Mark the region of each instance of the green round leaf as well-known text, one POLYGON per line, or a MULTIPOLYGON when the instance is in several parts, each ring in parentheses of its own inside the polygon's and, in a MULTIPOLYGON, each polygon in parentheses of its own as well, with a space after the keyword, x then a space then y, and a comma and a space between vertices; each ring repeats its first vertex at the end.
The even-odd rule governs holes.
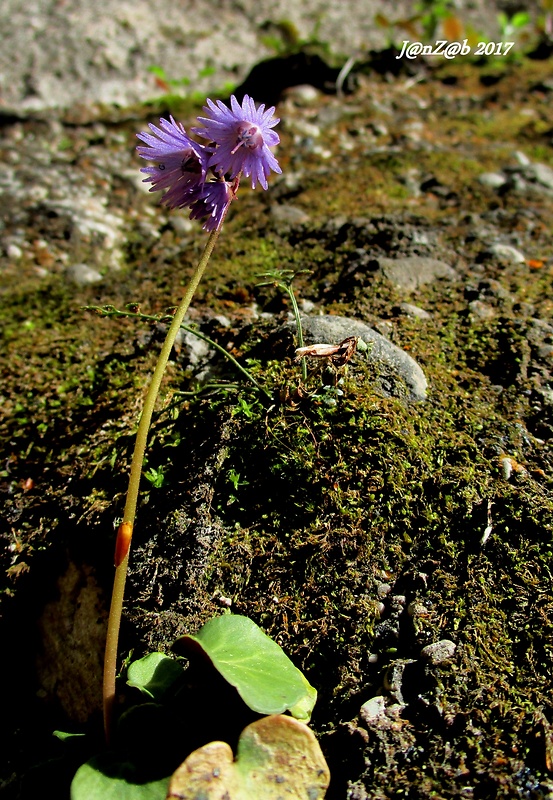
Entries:
POLYGON ((107 756, 93 758, 78 769, 71 784, 70 796, 71 800, 163 800, 166 796, 170 777, 142 783, 134 783, 132 779, 136 775, 133 765, 127 762, 121 762, 107 756))
POLYGON ((183 636, 177 643, 192 652, 199 646, 225 680, 235 687, 246 704, 259 714, 279 714, 286 710, 308 722, 318 694, 275 641, 269 637, 249 618, 238 615, 227 614, 210 620, 195 636, 183 636))
POLYGON ((170 690, 175 682, 182 677, 184 670, 181 664, 162 653, 154 652, 130 664, 127 671, 127 684, 138 689, 144 694, 158 701, 170 690))

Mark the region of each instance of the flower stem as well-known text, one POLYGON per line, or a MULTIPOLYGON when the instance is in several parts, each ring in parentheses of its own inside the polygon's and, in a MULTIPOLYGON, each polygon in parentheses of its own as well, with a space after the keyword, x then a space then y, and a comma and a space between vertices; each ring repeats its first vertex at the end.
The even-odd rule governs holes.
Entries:
POLYGON ((104 726, 107 741, 110 742, 115 690, 118 642, 123 604, 124 591, 128 567, 129 553, 138 499, 140 482, 148 434, 155 405, 166 366, 179 329, 211 256, 221 228, 220 224, 210 235, 184 295, 171 323, 159 356, 144 403, 138 426, 131 466, 123 521, 118 530, 115 552, 115 573, 109 617, 105 652, 103 686, 104 726))

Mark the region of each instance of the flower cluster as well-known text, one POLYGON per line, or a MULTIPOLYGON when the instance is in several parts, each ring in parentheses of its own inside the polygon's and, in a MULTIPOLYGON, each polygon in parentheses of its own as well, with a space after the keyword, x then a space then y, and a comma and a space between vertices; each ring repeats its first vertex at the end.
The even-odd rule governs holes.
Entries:
POLYGON ((164 190, 162 202, 171 208, 190 208, 190 218, 204 220, 203 229, 210 231, 219 228, 234 197, 241 176, 251 177, 252 189, 258 184, 267 190, 267 178, 271 171, 281 173, 280 167, 270 148, 280 143, 278 134, 272 129, 280 120, 274 116, 274 106, 266 110, 263 103, 257 108, 249 96, 245 94, 242 105, 232 96, 230 109, 220 101, 214 102, 208 99, 204 110, 207 116, 197 118, 203 126, 192 128, 192 132, 208 140, 208 144, 200 144, 189 137, 183 126, 171 117, 169 121, 161 118, 160 127, 150 124, 151 133, 143 132, 136 135, 147 146, 137 146, 139 156, 156 163, 140 170, 148 176, 144 180, 153 184, 150 191, 164 190))

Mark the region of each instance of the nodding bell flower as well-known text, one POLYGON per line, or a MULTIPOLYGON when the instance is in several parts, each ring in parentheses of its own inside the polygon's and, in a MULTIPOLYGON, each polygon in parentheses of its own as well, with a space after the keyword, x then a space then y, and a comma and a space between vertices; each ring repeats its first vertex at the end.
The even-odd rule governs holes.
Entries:
POLYGON ((258 183, 267 190, 267 178, 271 171, 281 174, 281 168, 269 148, 279 143, 279 135, 271 129, 280 121, 274 115, 274 106, 266 110, 263 103, 257 109, 251 97, 245 95, 241 106, 233 95, 230 110, 220 101, 214 102, 208 99, 205 110, 209 117, 199 117, 202 127, 192 128, 192 132, 209 140, 209 144, 200 144, 189 137, 181 123, 176 122, 173 118, 160 120, 160 127, 150 124, 151 133, 143 132, 136 135, 145 144, 136 147, 140 157, 156 163, 140 170, 148 176, 144 180, 153 184, 149 191, 164 191, 161 202, 171 208, 191 208, 190 218, 204 221, 203 228, 209 232, 219 228, 236 193, 241 176, 250 177, 253 189, 258 183))

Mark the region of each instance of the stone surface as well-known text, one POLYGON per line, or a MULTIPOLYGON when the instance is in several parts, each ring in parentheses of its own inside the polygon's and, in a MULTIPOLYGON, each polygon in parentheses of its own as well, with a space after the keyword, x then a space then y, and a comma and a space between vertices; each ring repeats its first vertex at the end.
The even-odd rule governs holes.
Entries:
POLYGON ((288 226, 293 227, 307 223, 309 220, 309 215, 302 209, 292 205, 286 204, 272 206, 271 215, 279 228, 281 226, 286 227, 288 226))
POLYGON ((452 640, 444 639, 424 647, 421 651, 421 656, 428 659, 432 664, 437 665, 452 658, 455 653, 457 646, 452 640))
POLYGON ((431 283, 438 279, 444 279, 454 280, 457 276, 455 270, 447 264, 437 259, 415 256, 396 259, 386 258, 377 258, 378 266, 387 279, 398 287, 407 291, 414 291, 424 284, 431 283))
POLYGON ((480 183, 491 188, 498 188, 504 185, 507 179, 500 173, 483 173, 478 179, 480 183))
MULTIPOLYGON (((104 0, 99 14, 98 5, 76 0, 56 4, 33 0, 22 5, 20 0, 3 0, 0 17, 5 34, 0 55, 1 108, 20 112, 85 103, 103 103, 125 105, 176 90, 150 71, 152 66, 159 68, 168 80, 179 81, 175 89, 185 94, 205 93, 241 83, 256 62, 275 55, 271 40, 283 47, 295 40, 323 42, 343 63, 350 56, 358 58, 371 49, 385 47, 389 32, 374 23, 378 12, 397 19, 410 17, 412 5, 404 0, 396 3, 368 0, 360 6, 358 0, 347 0, 329 5, 325 0, 305 0, 301 4, 290 0, 213 0, 209 2, 175 3, 170 0, 159 0, 155 4, 142 0, 104 0)), ((497 32, 497 14, 493 7, 482 0, 476 0, 467 11, 474 28, 495 36, 497 32)))
POLYGON ((372 698, 363 704, 360 710, 360 718, 366 723, 370 725, 374 724, 378 718, 383 716, 385 714, 387 702, 384 696, 380 695, 372 698))
POLYGON ((78 263, 69 267, 66 272, 67 277, 73 282, 81 286, 91 285, 102 282, 103 278, 102 275, 96 270, 83 263, 78 263))
POLYGON ((543 163, 534 163, 528 165, 524 170, 524 175, 527 180, 534 182, 548 190, 553 191, 553 168, 543 163))
POLYGON ((398 380, 407 386, 409 400, 422 401, 426 399, 428 383, 422 369, 411 356, 362 321, 338 316, 322 315, 315 317, 304 317, 302 321, 306 343, 336 344, 350 336, 357 336, 368 345, 367 358, 381 366, 383 371, 379 381, 383 392, 401 396, 402 390, 398 380))
POLYGON ((41 646, 37 656, 37 674, 43 691, 57 700, 65 712, 77 722, 84 723, 101 708, 101 676, 107 625, 105 599, 91 567, 70 562, 58 580, 56 596, 46 604, 38 622, 41 646))
POLYGON ((431 318, 431 314, 424 309, 412 304, 408 303, 401 303, 399 307, 402 312, 409 316, 423 320, 427 320, 431 318))
POLYGON ((500 243, 490 246, 490 252, 500 258, 507 259, 515 263, 524 263, 526 259, 524 255, 516 248, 512 246, 500 243))

